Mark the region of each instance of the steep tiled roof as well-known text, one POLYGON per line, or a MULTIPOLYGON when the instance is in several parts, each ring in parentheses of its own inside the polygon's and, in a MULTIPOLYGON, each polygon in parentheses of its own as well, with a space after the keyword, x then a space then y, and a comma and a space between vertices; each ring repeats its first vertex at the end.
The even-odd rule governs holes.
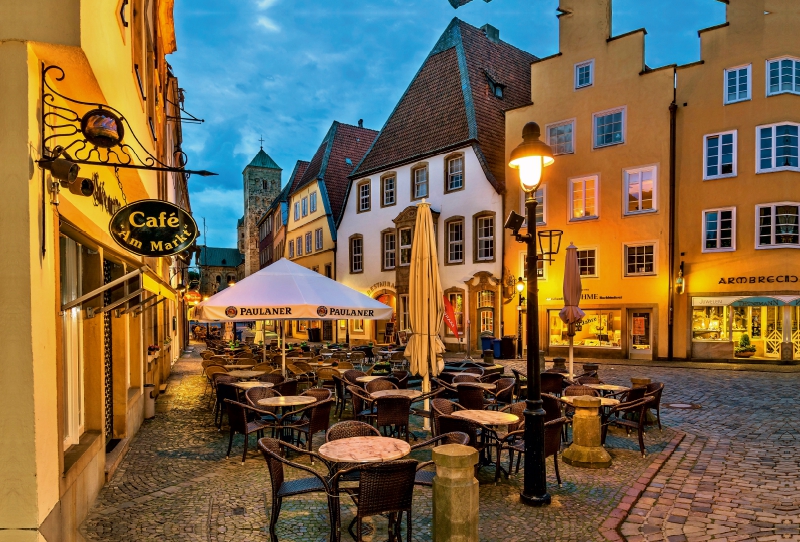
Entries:
POLYGON ((244 256, 235 248, 230 248, 208 247, 204 245, 198 245, 200 251, 196 258, 196 264, 199 266, 222 266, 235 267, 241 264, 244 260, 244 256))
POLYGON ((454 18, 434 47, 390 116, 370 150, 349 178, 354 179, 472 144, 482 163, 487 177, 499 193, 504 190, 505 165, 504 140, 504 111, 530 102, 530 65, 536 57, 497 39, 491 39, 480 29, 454 18), (494 96, 493 85, 502 86, 503 98, 494 96))
POLYGON ((334 121, 320 146, 308 166, 301 180, 292 192, 304 186, 315 179, 323 181, 325 190, 321 195, 324 199, 327 196, 334 222, 338 221, 339 216, 343 207, 348 181, 348 176, 359 162, 367 151, 377 135, 377 131, 341 123, 334 121))
POLYGON ((282 170, 267 153, 262 148, 255 156, 248 165, 247 167, 257 167, 273 169, 282 170))

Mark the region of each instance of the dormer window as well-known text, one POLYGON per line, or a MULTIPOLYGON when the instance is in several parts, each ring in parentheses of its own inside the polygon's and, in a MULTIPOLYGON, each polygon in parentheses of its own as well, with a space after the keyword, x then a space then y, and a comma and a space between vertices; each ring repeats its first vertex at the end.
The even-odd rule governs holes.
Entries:
POLYGON ((503 100, 505 85, 498 82, 487 72, 485 72, 489 88, 489 92, 496 97, 503 100))

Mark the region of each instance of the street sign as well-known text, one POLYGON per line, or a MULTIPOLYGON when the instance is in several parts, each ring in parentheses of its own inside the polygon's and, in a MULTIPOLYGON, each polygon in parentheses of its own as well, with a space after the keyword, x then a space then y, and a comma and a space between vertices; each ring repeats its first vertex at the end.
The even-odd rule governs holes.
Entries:
POLYGON ((160 200, 140 200, 118 210, 113 216, 109 224, 109 231, 116 242, 122 247, 135 254, 152 257, 169 256, 180 253, 190 247, 198 235, 198 228, 193 218, 183 209, 171 203, 160 200))

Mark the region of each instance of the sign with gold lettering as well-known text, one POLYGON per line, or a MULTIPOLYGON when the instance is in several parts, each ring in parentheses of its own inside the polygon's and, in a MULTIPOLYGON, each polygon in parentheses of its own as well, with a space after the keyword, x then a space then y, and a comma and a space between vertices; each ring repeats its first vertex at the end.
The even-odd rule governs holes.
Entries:
POLYGON ((174 255, 188 248, 198 236, 198 228, 193 218, 186 211, 171 203, 160 200, 140 200, 119 209, 113 216, 109 224, 109 231, 116 242, 130 252, 144 256, 157 257, 174 255))

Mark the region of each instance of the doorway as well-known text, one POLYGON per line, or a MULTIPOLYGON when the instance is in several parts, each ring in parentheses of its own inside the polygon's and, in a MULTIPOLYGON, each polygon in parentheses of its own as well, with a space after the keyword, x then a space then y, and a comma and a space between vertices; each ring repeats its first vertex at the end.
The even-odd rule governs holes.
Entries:
POLYGON ((653 360, 652 345, 652 311, 648 309, 636 309, 634 310, 629 310, 628 326, 629 332, 629 359, 653 360))
POLYGON ((396 324, 396 296, 392 293, 384 291, 384 292, 375 296, 376 300, 386 305, 390 306, 393 310, 391 319, 387 320, 377 320, 373 326, 374 334, 373 339, 376 344, 390 344, 395 342, 396 324))

